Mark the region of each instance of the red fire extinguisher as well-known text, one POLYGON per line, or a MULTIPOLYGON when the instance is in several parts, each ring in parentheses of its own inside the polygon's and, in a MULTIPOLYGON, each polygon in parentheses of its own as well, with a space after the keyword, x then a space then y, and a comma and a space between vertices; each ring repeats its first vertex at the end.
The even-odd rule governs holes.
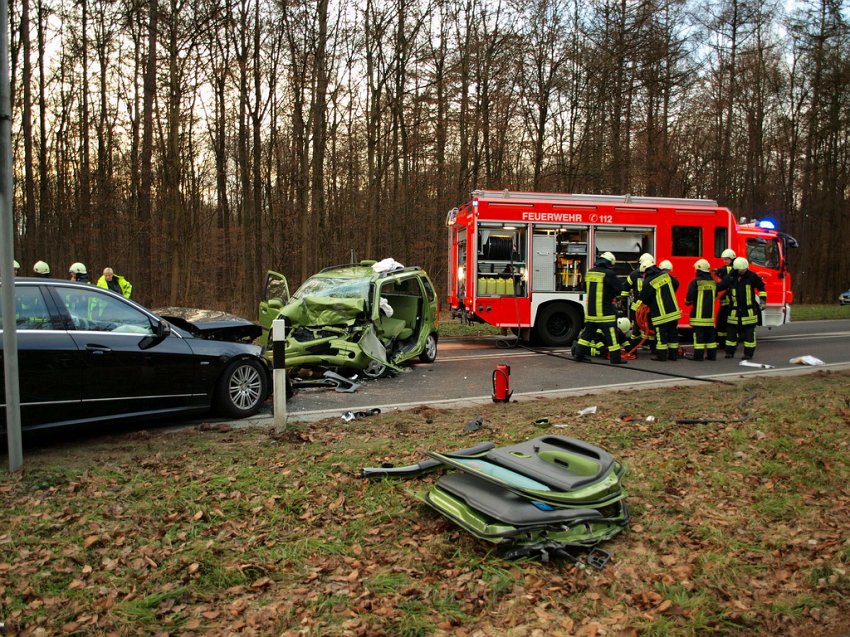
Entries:
POLYGON ((492 375, 493 392, 492 399, 495 402, 509 402, 512 395, 510 387, 510 366, 505 364, 498 364, 495 369, 492 375))

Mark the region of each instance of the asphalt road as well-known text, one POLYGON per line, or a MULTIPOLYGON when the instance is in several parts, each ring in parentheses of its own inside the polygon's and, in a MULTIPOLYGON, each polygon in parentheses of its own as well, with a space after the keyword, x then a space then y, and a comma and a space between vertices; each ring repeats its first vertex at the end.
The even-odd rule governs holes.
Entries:
MULTIPOLYGON (((649 360, 649 352, 642 352, 637 360, 623 366, 612 366, 602 359, 595 359, 592 364, 572 362, 568 349, 514 347, 514 337, 447 338, 440 340, 437 359, 433 364, 413 364, 407 373, 377 380, 358 379, 362 386, 354 393, 339 393, 327 388, 300 389, 287 405, 289 420, 308 421, 376 408, 384 412, 424 405, 443 407, 480 404, 492 401, 492 372, 498 363, 510 364, 513 400, 533 399, 537 397, 582 394, 614 388, 654 386, 672 382, 704 382, 696 379, 726 379, 759 374, 802 373, 824 368, 803 366, 790 363, 790 359, 806 355, 814 356, 824 362, 827 368, 850 368, 850 320, 833 320, 795 323, 774 329, 759 328, 755 363, 773 366, 768 369, 741 366, 742 347, 734 359, 724 359, 721 351, 717 361, 696 362, 688 360, 661 363, 649 360)), ((260 416, 267 418, 273 414, 269 405, 260 416)))

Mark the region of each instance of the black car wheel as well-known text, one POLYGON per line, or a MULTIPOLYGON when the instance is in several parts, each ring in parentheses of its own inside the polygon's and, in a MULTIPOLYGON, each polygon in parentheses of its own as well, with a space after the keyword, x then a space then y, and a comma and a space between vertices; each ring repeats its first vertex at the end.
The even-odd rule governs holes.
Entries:
POLYGON ((223 374, 219 381, 215 398, 215 406, 220 413, 232 417, 246 417, 254 414, 258 411, 268 395, 267 379, 260 363, 252 360, 239 360, 230 365, 223 374))
POLYGON ((437 356, 437 335, 431 332, 426 339, 423 351, 419 356, 419 361, 426 363, 430 363, 434 362, 437 356))
POLYGON ((580 317, 576 309, 568 305, 560 303, 547 305, 537 318, 536 331, 538 338, 547 346, 563 347, 569 344, 578 336, 580 327, 580 317))

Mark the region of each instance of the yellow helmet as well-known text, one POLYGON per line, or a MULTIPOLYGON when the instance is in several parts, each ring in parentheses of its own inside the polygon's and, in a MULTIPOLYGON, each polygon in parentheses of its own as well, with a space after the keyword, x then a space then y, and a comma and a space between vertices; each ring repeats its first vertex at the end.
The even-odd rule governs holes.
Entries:
POLYGON ((39 260, 34 264, 33 269, 34 273, 38 275, 50 275, 50 267, 45 261, 39 260))
POLYGON ((74 262, 69 268, 69 273, 80 274, 87 274, 87 270, 85 265, 80 262, 74 262))
POLYGON ((668 260, 664 260, 659 264, 659 268, 664 269, 662 270, 672 271, 673 267, 672 263, 668 260))
POLYGON ((734 260, 732 265, 733 269, 742 272, 748 270, 749 266, 748 260, 742 257, 738 257, 734 259, 734 260))
POLYGON ((737 256, 735 252, 731 249, 727 248, 721 253, 721 257, 725 259, 735 260, 736 256, 737 256))
POLYGON ((710 266, 709 262, 705 259, 698 259, 694 264, 694 268, 699 271, 704 272, 710 272, 710 266))

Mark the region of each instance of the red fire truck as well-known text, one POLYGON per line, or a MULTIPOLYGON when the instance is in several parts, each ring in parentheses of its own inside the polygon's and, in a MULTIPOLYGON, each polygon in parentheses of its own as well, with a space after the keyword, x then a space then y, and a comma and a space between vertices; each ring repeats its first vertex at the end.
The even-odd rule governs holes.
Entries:
MULTIPOLYGON (((762 318, 763 326, 777 326, 790 322, 792 297, 791 278, 787 268, 788 249, 797 247, 797 242, 790 236, 770 228, 768 223, 737 223, 732 212, 711 200, 476 190, 471 200, 447 213, 449 236, 448 301, 454 316, 512 329, 527 339, 533 337, 549 346, 564 346, 575 340, 583 323, 585 307, 584 275, 601 252, 610 251, 618 258, 614 270, 623 278, 638 267, 638 258, 644 251, 655 255, 657 264, 667 258, 673 265, 673 275, 680 279, 679 302, 684 311, 684 296, 694 273, 693 262, 706 257, 715 269, 723 264, 720 254, 728 247, 749 260, 751 268, 765 281, 768 304, 762 318)), ((680 324, 687 327, 687 315, 680 324)))

